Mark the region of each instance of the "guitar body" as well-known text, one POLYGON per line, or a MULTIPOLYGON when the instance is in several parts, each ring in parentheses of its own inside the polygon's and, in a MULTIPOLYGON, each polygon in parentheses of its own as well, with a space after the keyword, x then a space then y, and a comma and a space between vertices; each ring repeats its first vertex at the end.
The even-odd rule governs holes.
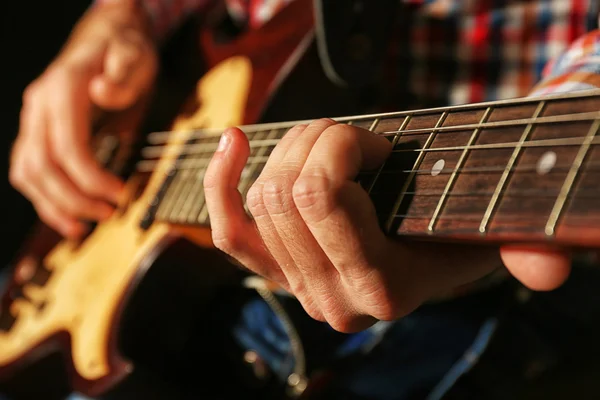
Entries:
MULTIPOLYGON (((104 392, 131 372, 133 366, 120 353, 117 345, 121 318, 129 300, 157 257, 172 244, 183 239, 201 248, 212 249, 210 230, 155 222, 145 230, 140 227, 140 221, 159 190, 172 160, 166 154, 148 177, 135 173, 127 182, 127 196, 111 218, 101 223, 80 243, 61 239, 43 225, 16 260, 13 278, 4 297, 2 315, 9 323, 0 328, 0 380, 9 380, 25 366, 54 351, 68 355, 71 385, 74 389, 91 396, 104 392)), ((183 132, 200 128, 219 128, 256 122, 282 79, 280 72, 288 69, 305 50, 312 37, 312 10, 309 1, 297 1, 281 12, 279 16, 259 30, 251 31, 228 43, 217 44, 211 30, 204 30, 198 39, 209 70, 199 81, 187 105, 173 123, 170 129, 183 132), (294 24, 286 23, 291 18, 296 19, 294 24)), ((184 133, 168 143, 174 154, 185 139, 184 133)), ((203 269, 203 259, 194 259, 198 269, 203 269)))

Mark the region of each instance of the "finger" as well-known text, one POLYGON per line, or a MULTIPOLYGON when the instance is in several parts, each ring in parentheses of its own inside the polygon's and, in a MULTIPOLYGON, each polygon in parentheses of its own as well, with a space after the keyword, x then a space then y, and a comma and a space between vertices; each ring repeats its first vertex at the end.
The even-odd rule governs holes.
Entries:
POLYGON ((323 132, 336 124, 333 120, 323 119, 315 121, 303 129, 286 148, 276 149, 281 151, 274 155, 276 160, 271 167, 264 170, 262 179, 262 193, 255 196, 264 202, 264 211, 258 213, 257 224, 267 246, 280 265, 297 295, 306 287, 309 291, 311 299, 316 302, 327 320, 336 325, 337 316, 331 314, 347 307, 342 296, 338 292, 338 274, 304 222, 294 203, 293 196, 293 187, 313 147, 323 132))
MULTIPOLYGON (((309 125, 300 125, 291 129, 273 151, 261 174, 249 192, 247 197, 249 206, 265 244, 281 267, 296 297, 303 298, 306 284, 294 258, 289 254, 285 244, 287 240, 294 238, 289 236, 289 229, 298 224, 305 225, 297 213, 295 218, 288 222, 289 206, 293 207, 292 188, 313 145, 324 130, 328 127, 336 123, 331 120, 324 119, 315 121, 309 125), (273 219, 286 225, 285 232, 280 232, 275 225, 273 219), (284 233, 284 240, 280 238, 280 233, 284 233)), ((326 263, 328 262, 314 241, 310 242, 297 237, 296 239, 315 250, 315 257, 326 263)), ((298 234, 307 234, 312 237, 309 231, 305 228, 302 233, 298 230, 298 234)))
POLYGON ((86 231, 86 226, 56 206, 55 206, 53 202, 49 201, 47 195, 32 185, 27 184, 24 189, 31 201, 40 219, 50 227, 66 238, 75 239, 79 238, 86 231))
MULTIPOLYGON (((320 136, 308 158, 294 187, 294 200, 302 217, 318 242, 334 265, 339 266, 350 265, 356 263, 350 259, 354 253, 351 249, 357 250, 374 245, 377 249, 383 242, 384 235, 377 222, 374 208, 366 192, 352 181, 361 168, 373 168, 381 164, 389 154, 391 145, 387 140, 372 133, 352 126, 335 125, 330 127, 320 136), (351 241, 341 244, 337 238, 348 236, 351 241), (340 251, 341 245, 350 247, 349 251, 340 251), (331 233, 331 229, 340 230, 340 236, 331 233), (345 229, 352 235, 343 234, 345 229)), ((354 260, 359 263, 363 263, 367 260, 354 260)))
MULTIPOLYGON (((386 282, 379 267, 385 263, 379 258, 386 253, 387 241, 377 222, 374 208, 366 192, 357 184, 351 181, 361 168, 373 168, 381 164, 389 154, 390 144, 385 138, 379 137, 367 131, 354 127, 335 125, 327 129, 319 138, 311 152, 294 187, 294 201, 300 214, 317 242, 331 262, 340 271, 341 283, 348 293, 361 293, 370 299, 383 298, 390 296, 386 291, 386 282)), ((392 319, 391 312, 382 304, 380 309, 374 303, 372 309, 358 311, 365 311, 379 319, 392 319)), ((356 298, 351 300, 357 304, 366 302, 356 298)))
POLYGON ((540 248, 516 246, 503 246, 501 250, 502 259, 506 267, 514 277, 530 289, 540 291, 547 291, 555 289, 562 285, 567 279, 570 273, 571 267, 571 256, 566 252, 549 248, 540 248))
POLYGON ((29 136, 30 145, 28 151, 29 163, 35 163, 39 166, 33 169, 38 172, 31 178, 33 183, 49 202, 53 202, 53 207, 60 210, 62 215, 68 215, 71 219, 80 218, 97 221, 110 217, 113 210, 108 204, 88 198, 73 184, 55 162, 50 159, 51 152, 47 136, 47 118, 39 118, 34 124, 39 124, 35 130, 41 134, 36 137, 32 132, 29 136))
POLYGON ((335 125, 335 121, 328 119, 321 119, 308 124, 301 124, 294 127, 285 135, 277 145, 269 157, 257 182, 259 182, 265 177, 269 177, 280 172, 281 169, 297 171, 299 173, 302 168, 307 157, 315 143, 324 130, 330 126, 335 125), (291 148, 296 156, 295 159, 286 160, 289 152, 291 148))
POLYGON ((45 193, 40 183, 49 169, 48 164, 48 157, 44 146, 47 133, 47 120, 46 115, 38 103, 38 97, 29 94, 25 96, 20 116, 20 130, 11 153, 10 181, 12 185, 31 201, 41 220, 64 236, 69 237, 76 237, 83 232, 84 226, 69 215, 61 210, 52 203, 53 198, 45 193))
POLYGON ((121 180, 104 169, 98 162, 93 155, 90 143, 90 103, 82 100, 88 95, 82 89, 71 83, 72 87, 66 87, 55 94, 55 99, 51 105, 49 142, 52 158, 56 164, 60 165, 66 174, 74 184, 86 196, 114 204, 118 204, 123 188, 121 180))
POLYGON ((56 207, 63 211, 64 213, 76 218, 92 221, 101 221, 107 219, 113 213, 114 209, 105 202, 98 201, 88 197, 83 194, 56 165, 54 162, 50 161, 44 177, 40 182, 41 190, 55 203, 56 207))
POLYGON ((228 129, 223 134, 218 148, 209 164, 204 179, 204 187, 206 203, 210 219, 213 241, 215 246, 238 261, 249 269, 258 274, 279 283, 287 289, 288 285, 284 275, 272 257, 267 251, 254 222, 249 218, 244 209, 241 195, 237 188, 240 177, 249 155, 249 143, 243 132, 238 129, 228 129))
POLYGON ((26 172, 27 178, 22 181, 19 188, 24 195, 30 200, 38 214, 39 218, 62 235, 71 238, 75 238, 82 234, 85 227, 71 215, 55 205, 53 197, 44 191, 43 185, 39 183, 47 178, 40 175, 42 170, 46 176, 50 168, 48 168, 47 158, 39 151, 37 146, 33 145, 28 147, 29 164, 25 168, 33 172, 26 172))
POLYGON ((138 33, 133 31, 127 31, 111 42, 108 47, 105 57, 103 73, 93 79, 90 84, 90 95, 95 104, 106 109, 123 109, 132 105, 150 86, 156 73, 157 65, 151 45, 138 33))
MULTIPOLYGON (((291 195, 293 183, 299 173, 302 164, 295 170, 285 162, 285 157, 291 147, 296 154, 296 146, 292 146, 301 138, 311 135, 306 135, 307 125, 298 125, 290 130, 282 139, 272 152, 262 173, 247 193, 247 204, 264 244, 284 274, 292 292, 300 302, 308 314, 315 319, 320 320, 324 319, 317 299, 314 298, 313 291, 308 289, 305 280, 288 250, 287 241, 293 241, 299 245, 306 242, 303 238, 295 237, 290 233, 290 229, 278 229, 277 222, 284 220, 286 226, 292 228, 297 223, 304 224, 300 217, 286 221, 287 213, 284 209, 293 203, 291 195)), ((313 239, 313 249, 317 255, 322 254, 313 239)), ((312 237, 309 231, 305 229, 305 233, 312 237)), ((325 257, 324 262, 329 262, 325 257)))

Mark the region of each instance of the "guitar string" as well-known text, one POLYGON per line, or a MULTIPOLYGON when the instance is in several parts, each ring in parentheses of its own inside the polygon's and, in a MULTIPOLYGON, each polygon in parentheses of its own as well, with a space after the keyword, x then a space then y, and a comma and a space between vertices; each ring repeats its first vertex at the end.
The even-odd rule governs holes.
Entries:
MULTIPOLYGON (((484 166, 481 167, 443 168, 435 171, 435 175, 444 175, 453 173, 455 171, 462 173, 504 172, 507 168, 503 166, 484 166)), ((210 160, 195 160, 183 160, 179 161, 174 164, 169 164, 169 171, 175 170, 198 169, 208 166, 210 160)), ((432 173, 432 167, 425 169, 385 169, 380 173, 383 175, 415 173, 422 175, 428 175, 432 173)), ((537 172, 539 168, 539 164, 529 164, 510 168, 509 172, 537 172)), ((268 157, 263 156, 261 157, 250 157, 245 165, 248 167, 259 164, 266 164, 268 157)), ((567 171, 571 168, 572 164, 555 164, 548 173, 563 171, 567 171)), ((591 163, 587 165, 587 171, 600 171, 600 162, 598 163, 591 163)), ((153 164, 146 167, 142 167, 137 171, 142 172, 153 172, 157 168, 152 168, 153 164)), ((378 173, 374 170, 364 170, 359 172, 362 175, 370 175, 378 173)))
MULTIPOLYGON (((512 188, 502 191, 505 198, 514 198, 527 196, 531 198, 554 198, 558 194, 548 190, 524 189, 517 190, 512 188)), ((478 197, 482 198, 490 196, 491 192, 480 191, 464 192, 424 192, 406 191, 399 194, 393 193, 396 195, 431 196, 436 196, 447 195, 453 197, 478 197)), ((600 199, 600 191, 596 190, 585 190, 579 189, 574 193, 570 194, 569 198, 576 196, 582 199, 591 199, 593 200, 600 199)), ((463 168, 459 171, 488 172, 500 172, 505 170, 505 168, 485 167, 483 168, 463 168)), ((537 166, 530 165, 520 168, 514 166, 510 172, 532 171, 536 170, 537 166)), ((588 171, 595 172, 600 171, 600 163, 588 164, 588 171)), ((571 166, 562 165, 554 167, 549 173, 556 172, 558 168, 566 171, 571 166)), ((455 169, 443 169, 439 174, 450 174, 455 169)), ((204 175, 204 171, 196 176, 196 179, 202 179, 204 175)), ((376 191, 371 194, 376 196, 384 192, 376 191)), ((419 170, 423 172, 431 173, 431 170, 419 170)), ((421 218, 408 214, 407 217, 421 218)), ((407 173, 412 172, 409 170, 403 170, 402 172, 407 173)))
MULTIPOLYGON (((537 104, 543 101, 546 102, 558 101, 570 99, 584 99, 596 97, 600 95, 600 90, 595 89, 567 93, 563 93, 533 97, 527 97, 486 102, 425 109, 410 110, 397 112, 379 113, 367 115, 351 116, 331 118, 333 120, 340 122, 356 122, 373 120, 377 118, 381 120, 395 118, 411 116, 423 116, 438 113, 468 111, 490 108, 496 108, 506 106, 513 106, 529 104, 537 104)), ((164 143, 179 136, 186 139, 196 139, 204 137, 210 133, 219 134, 224 128, 219 129, 215 128, 210 128, 206 129, 192 129, 185 131, 163 131, 150 133, 148 136, 149 141, 155 143, 164 143)), ((314 120, 299 120, 297 121, 289 121, 238 126, 243 130, 250 131, 268 130, 285 128, 289 128, 295 125, 309 123, 314 120)), ((578 115, 576 113, 565 115, 578 115)))
MULTIPOLYGON (((527 125, 531 124, 538 125, 550 124, 566 122, 577 122, 594 121, 600 118, 600 112, 590 112, 586 113, 577 113, 560 115, 548 117, 543 117, 484 123, 444 126, 436 128, 430 128, 408 129, 378 132, 374 134, 385 137, 400 135, 404 137, 430 134, 433 130, 438 133, 473 130, 478 129, 484 131, 481 133, 489 133, 484 130, 527 125)), ((208 152, 214 152, 218 145, 217 140, 220 136, 191 137, 194 131, 189 132, 173 131, 171 137, 165 138, 165 142, 153 142, 158 144, 143 147, 142 152, 146 158, 157 157, 167 153, 164 149, 176 147, 181 154, 194 154, 208 152), (215 139, 214 143, 197 143, 189 144, 185 143, 177 144, 168 144, 169 140, 176 140, 179 133, 186 136, 181 138, 190 140, 195 139, 215 139)), ((249 143, 250 147, 260 147, 276 145, 280 139, 256 140, 249 138, 249 143)), ((261 132, 261 130, 245 132, 247 136, 261 132)), ((292 128, 289 127, 279 129, 292 128)))
MULTIPOLYGON (((415 153, 469 150, 511 149, 519 145, 522 147, 530 147, 535 148, 546 147, 551 149, 558 147, 583 145, 585 137, 572 137, 570 138, 534 140, 522 143, 516 142, 510 142, 465 146, 444 147, 423 149, 403 149, 393 150, 392 153, 415 153)), ((187 157, 181 160, 173 160, 163 159, 138 161, 136 165, 139 172, 153 172, 160 164, 168 164, 168 169, 175 169, 200 168, 208 165, 212 157, 212 153, 207 156, 199 157, 187 157)), ((251 157, 247 160, 252 163, 266 162, 269 157, 251 157)), ((600 136, 591 141, 592 146, 600 144, 600 136)), ((174 152, 173 156, 180 155, 174 152)))

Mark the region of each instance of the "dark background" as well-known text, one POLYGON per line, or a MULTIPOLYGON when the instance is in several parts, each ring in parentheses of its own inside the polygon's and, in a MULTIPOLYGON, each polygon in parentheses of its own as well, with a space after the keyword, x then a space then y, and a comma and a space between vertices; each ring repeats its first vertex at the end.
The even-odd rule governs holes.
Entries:
POLYGON ((76 21, 91 3, 87 1, 59 0, 44 1, 4 1, 0 10, 0 91, 2 98, 0 110, 2 163, 1 176, 3 212, 1 224, 3 243, 0 247, 0 269, 4 267, 10 260, 18 247, 25 238, 35 219, 35 214, 29 202, 13 189, 8 182, 8 172, 10 148, 18 131, 18 123, 22 94, 27 85, 40 74, 59 51, 76 21))

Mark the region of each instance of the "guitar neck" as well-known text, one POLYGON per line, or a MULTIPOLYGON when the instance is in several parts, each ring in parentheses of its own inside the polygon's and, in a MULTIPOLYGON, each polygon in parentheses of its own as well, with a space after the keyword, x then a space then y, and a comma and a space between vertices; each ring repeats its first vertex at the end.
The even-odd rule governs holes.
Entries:
MULTIPOLYGON (((362 171, 357 178, 374 203, 382 228, 387 234, 444 240, 525 241, 551 241, 574 246, 600 246, 600 99, 600 91, 595 90, 540 98, 527 98, 451 107, 341 118, 335 120, 361 127, 386 137, 394 144, 392 154, 381 167, 373 171, 362 171)), ((150 218, 175 223, 208 225, 209 221, 202 191, 202 178, 219 139, 218 132, 199 131, 185 134, 189 136, 165 181, 150 218)), ((260 174, 272 150, 289 128, 303 121, 242 126, 250 140, 251 154, 243 173, 239 188, 243 196, 260 174)), ((166 138, 185 133, 157 133, 149 136, 154 145, 145 149, 145 156, 149 158, 162 154, 166 138)))

